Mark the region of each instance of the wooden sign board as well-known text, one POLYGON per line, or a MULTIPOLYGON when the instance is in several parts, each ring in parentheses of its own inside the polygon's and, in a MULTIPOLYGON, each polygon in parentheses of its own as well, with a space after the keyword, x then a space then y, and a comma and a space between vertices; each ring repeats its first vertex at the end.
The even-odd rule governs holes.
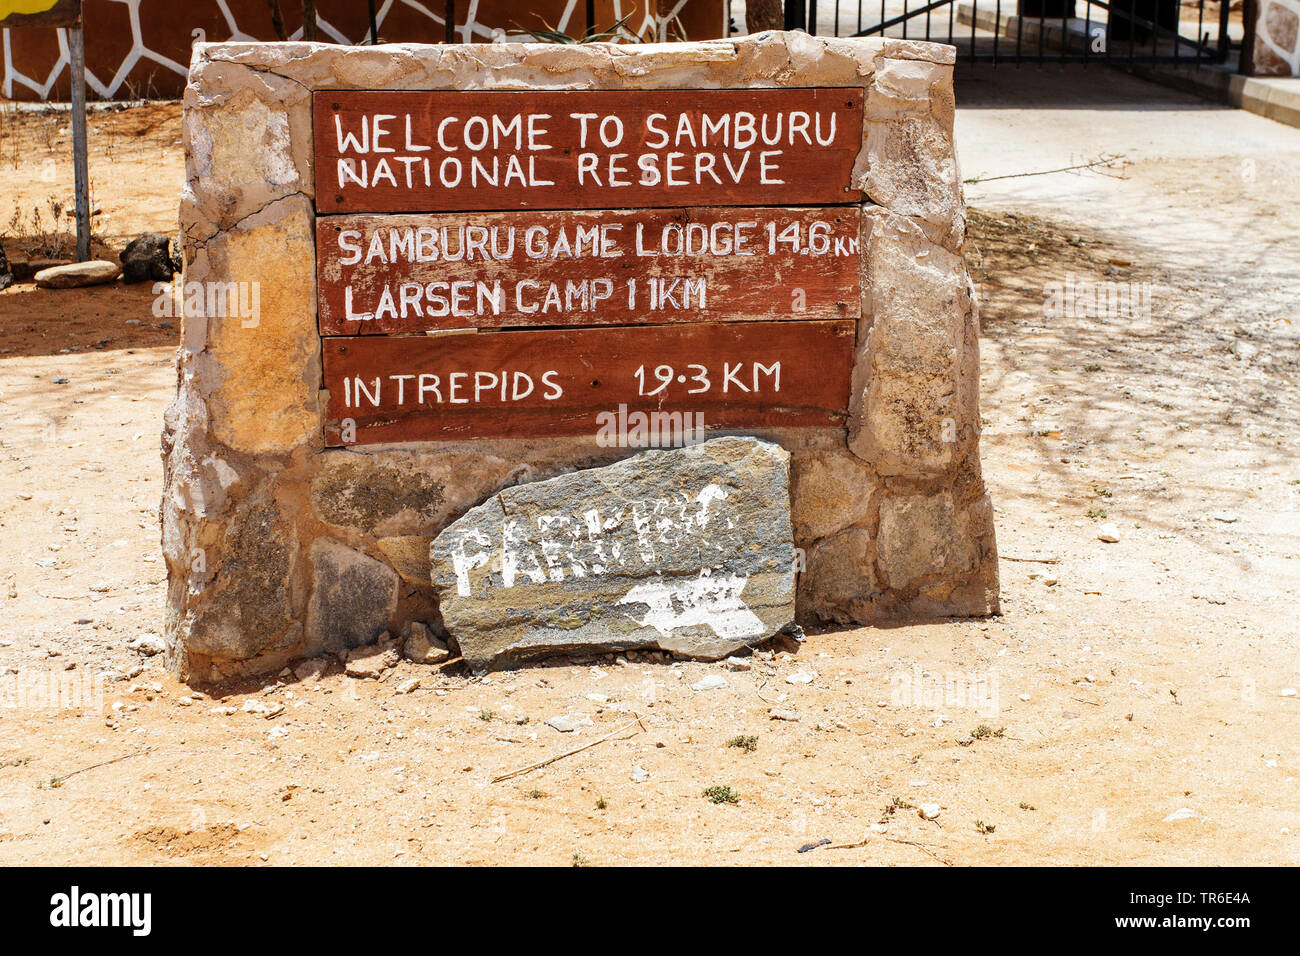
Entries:
POLYGON ((318 213, 538 209, 661 208, 713 205, 821 205, 861 201, 861 193, 848 186, 862 140, 863 100, 860 88, 633 91, 403 91, 319 91, 313 94, 318 213))
POLYGON ((402 215, 349 215, 321 217, 316 221, 320 332, 324 335, 382 334, 468 328, 855 318, 860 312, 859 207, 728 208, 402 215))
POLYGON ((862 91, 833 89, 616 91, 318 92, 314 94, 318 317, 329 402, 326 444, 340 446, 396 442, 596 434, 609 416, 645 414, 692 428, 843 427, 846 418, 861 288, 860 193, 849 186, 862 138, 862 91))
POLYGON ((0 0, 0 29, 31 27, 72 27, 80 24, 82 13, 82 0, 0 0))
POLYGON ((843 426, 853 358, 854 321, 745 323, 486 332, 420 336, 330 337, 323 340, 324 383, 329 393, 327 446, 496 437, 532 437, 598 434, 601 414, 648 412, 691 417, 706 428, 802 426, 843 426))

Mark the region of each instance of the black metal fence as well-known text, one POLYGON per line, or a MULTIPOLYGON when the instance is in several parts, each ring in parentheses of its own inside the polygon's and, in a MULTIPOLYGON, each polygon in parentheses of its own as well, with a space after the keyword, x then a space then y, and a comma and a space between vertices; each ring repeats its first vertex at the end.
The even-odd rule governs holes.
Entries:
POLYGON ((1191 66, 1226 63, 1240 47, 1240 11, 1232 11, 1229 0, 994 0, 785 0, 786 28, 833 36, 886 36, 948 43, 958 47, 960 58, 974 62, 1011 63, 1166 63, 1191 66))

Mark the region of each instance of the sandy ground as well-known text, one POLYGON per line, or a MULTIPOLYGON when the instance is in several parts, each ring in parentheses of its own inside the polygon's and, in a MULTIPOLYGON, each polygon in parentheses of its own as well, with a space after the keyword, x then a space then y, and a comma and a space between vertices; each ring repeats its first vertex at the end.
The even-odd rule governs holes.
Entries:
MULTIPOLYGON (((631 655, 468 679, 461 670, 400 665, 385 681, 276 679, 224 689, 185 687, 125 645, 143 632, 160 632, 164 591, 158 527, 160 418, 174 385, 174 330, 152 316, 148 286, 51 292, 18 285, 0 299, 0 863, 354 863, 1207 864, 1300 862, 1300 709, 1295 600, 1300 583, 1300 475, 1295 464, 1300 284, 1286 270, 1243 270, 1243 258, 1291 243, 1300 176, 1253 182, 1222 201, 1256 217, 1251 235, 1219 237, 1217 254, 1188 261, 1130 211, 1135 200, 1199 209, 1184 174, 1214 166, 1197 156, 1163 170, 1158 145, 1116 179, 1095 173, 974 184, 970 262, 984 301, 984 469, 998 514, 1004 613, 998 618, 812 634, 798 652, 759 652, 747 671, 631 655), (1149 287, 1151 308, 1108 316, 1044 315, 1044 287, 1071 277, 1149 287), (40 682, 89 694, 75 706, 11 705, 40 682), (592 725, 564 735, 544 723, 558 714, 587 714, 592 725), (591 748, 498 783, 493 778, 587 744, 591 748), (705 674, 725 675, 727 688, 691 690, 705 674), (738 803, 713 803, 703 793, 728 786, 738 803), (1118 543, 1097 540, 1103 523, 1116 525, 1118 543), (921 804, 939 804, 937 820, 921 819, 921 804), (973 706, 986 688, 997 708, 973 706)), ((182 176, 174 113, 139 117, 138 158, 93 159, 97 197, 123 233, 167 226, 182 176)), ((997 147, 1015 135, 991 112, 958 117, 962 132, 1003 168, 975 168, 963 152, 968 177, 1058 166, 1049 141, 1037 155, 997 147)), ((1242 116, 1174 98, 1185 128, 1209 132, 1242 116)), ((25 196, 31 167, 0 160, 0 197, 25 196)), ((1243 217, 1217 213, 1192 220, 1207 234, 1243 217)), ((1217 162, 1232 169, 1242 142, 1224 134, 1217 162)), ((1293 164, 1300 156, 1284 144, 1268 156, 1293 164)))
MULTIPOLYGON (((175 234, 183 168, 179 101, 123 110, 122 104, 94 104, 88 119, 89 194, 94 235, 99 241, 92 250, 96 256, 111 251, 110 258, 138 233, 149 229, 175 234)), ((66 105, 6 104, 0 104, 0 183, 4 184, 0 206, 0 233, 5 239, 5 250, 11 259, 25 251, 70 254, 75 247, 75 214, 70 114, 66 105)))

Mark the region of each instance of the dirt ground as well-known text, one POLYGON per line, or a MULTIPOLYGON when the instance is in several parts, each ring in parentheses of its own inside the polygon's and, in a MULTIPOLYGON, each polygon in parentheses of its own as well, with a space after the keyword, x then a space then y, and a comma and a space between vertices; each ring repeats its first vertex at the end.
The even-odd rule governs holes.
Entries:
MULTIPOLYGON (((984 472, 997 509, 1004 613, 996 618, 810 634, 797 653, 760 651, 746 670, 633 655, 470 678, 454 664, 442 670, 403 663, 381 683, 330 673, 312 682, 283 678, 223 689, 185 687, 126 644, 161 629, 164 586, 158 524, 161 417, 174 387, 175 327, 153 316, 148 285, 45 292, 23 283, 0 294, 0 864, 576 863, 977 864, 1294 864, 1300 862, 1300 681, 1295 604, 1300 583, 1300 479, 1295 456, 1300 314, 1291 288, 1269 308, 1244 307, 1227 266, 1175 272, 1171 258, 1104 229, 1001 210, 971 213, 970 265, 983 297, 984 472), (1104 317, 1044 314, 1045 287, 1080 280, 1149 284, 1150 306, 1104 317), (41 682, 90 692, 77 706, 43 706, 30 690, 41 682), (587 714, 592 725, 563 735, 544 722, 560 714, 587 714), (498 783, 493 778, 589 744, 590 748, 498 783), (723 674, 727 688, 691 690, 705 674, 723 674), (976 689, 988 690, 997 710, 972 706, 976 689), (1118 542, 1098 540, 1108 522, 1118 542)), ((173 105, 95 118, 140 132, 92 155, 92 181, 113 237, 170 227, 183 174, 173 105)), ((50 191, 31 182, 46 155, 42 119, 3 117, 0 198, 19 209, 50 191)))

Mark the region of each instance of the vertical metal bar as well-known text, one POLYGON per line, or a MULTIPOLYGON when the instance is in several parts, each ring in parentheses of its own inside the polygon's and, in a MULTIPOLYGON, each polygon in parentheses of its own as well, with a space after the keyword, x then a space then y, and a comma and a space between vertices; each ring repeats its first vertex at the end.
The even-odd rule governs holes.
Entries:
POLYGON ((1018 69, 1021 64, 1023 27, 1024 25, 1024 12, 1021 5, 1018 4, 1016 18, 1016 33, 1015 64, 1018 69))
MULTIPOLYGON (((1254 72, 1255 65, 1253 52, 1255 44, 1255 36, 1257 16, 1255 11, 1257 7, 1256 0, 1243 0, 1242 14, 1243 18, 1243 36, 1241 46, 1241 50, 1235 72, 1239 74, 1248 75, 1254 72)), ((1220 43, 1223 39, 1222 28, 1222 5, 1221 7, 1221 28, 1220 43)), ((1200 56, 1200 51, 1198 47, 1198 56, 1197 67, 1199 70, 1200 56)), ((1227 55, 1220 51, 1220 56, 1227 55)), ((1201 35, 1198 31, 1198 42, 1201 35)), ((1227 0, 1220 0, 1221 4, 1227 0)))
MULTIPOLYGON (((881 5, 880 22, 881 24, 885 23, 887 19, 886 12, 886 0, 881 0, 881 5)), ((885 31, 882 26, 879 34, 881 37, 885 36, 885 31)))
POLYGON ((864 0, 858 0, 857 30, 858 34, 862 32, 862 9, 864 0))
POLYGON ((1160 31, 1162 18, 1161 11, 1161 0, 1154 0, 1152 14, 1151 13, 1152 23, 1151 31, 1152 33, 1152 47, 1151 52, 1153 60, 1158 56, 1159 30, 1160 31))
POLYGON ((86 93, 83 26, 79 23, 67 29, 70 62, 71 100, 74 164, 74 179, 77 259, 84 262, 90 259, 90 217, 88 187, 88 156, 86 108, 86 93))
POLYGON ((784 7, 785 15, 785 30, 807 30, 806 9, 804 0, 786 0, 784 7))
POLYGON ((375 0, 368 0, 368 13, 371 45, 377 45, 377 25, 375 4, 375 0))
POLYGON ((278 0, 270 0, 269 4, 272 23, 272 26, 278 40, 285 41, 287 37, 283 20, 282 10, 278 0))
POLYGON ((585 36, 590 36, 594 35, 596 31, 595 16, 595 5, 594 0, 586 0, 585 5, 586 31, 585 36))
POLYGON ((808 32, 812 35, 817 35, 817 0, 808 0, 808 32))
POLYGON ((902 38, 907 39, 908 17, 907 19, 908 11, 908 0, 903 0, 902 38))
POLYGON ((994 35, 993 44, 993 63, 996 67, 998 60, 1001 18, 1001 0, 996 0, 995 7, 994 35))
POLYGON ((975 47, 976 41, 976 24, 978 16, 978 0, 972 0, 971 15, 970 48, 970 57, 969 62, 976 63, 975 47))
MULTIPOLYGON (((1181 0, 1179 0, 1174 28, 1175 31, 1173 41, 1174 68, 1177 69, 1179 62, 1181 42, 1181 0)), ((1200 0, 1199 6, 1203 7, 1204 0, 1200 0)))
POLYGON ((1091 30, 1091 12, 1092 0, 1085 0, 1085 13, 1084 56, 1083 67, 1086 71, 1091 52, 1092 39, 1091 30))
POLYGON ((1045 20, 1046 0, 1040 0, 1040 15, 1038 29, 1038 51, 1037 62, 1039 67, 1042 67, 1044 60, 1045 26, 1045 20))
POLYGON ((1129 68, 1131 72, 1134 61, 1136 22, 1136 0, 1130 0, 1130 9, 1128 26, 1129 34, 1129 68))
POLYGON ((303 40, 307 42, 316 42, 318 38, 318 25, 315 7, 315 0, 302 0, 303 40))
MULTIPOLYGON (((1203 56, 1203 52, 1199 45, 1200 40, 1204 34, 1204 7, 1206 0, 1201 0, 1198 4, 1198 19, 1196 36, 1198 43, 1196 50, 1195 62, 1198 70, 1203 56)), ((1227 0, 1220 0, 1221 8, 1227 4, 1227 0)))
POLYGON ((834 27, 833 25, 834 35, 838 37, 840 34, 840 0, 835 0, 834 27))
POLYGON ((931 23, 932 11, 928 10, 925 13, 925 40, 930 42, 931 36, 931 23))
POLYGON ((1068 14, 1072 7, 1074 0, 1066 0, 1062 4, 1062 13, 1061 28, 1062 34, 1060 43, 1062 51, 1061 67, 1064 71, 1066 60, 1070 53, 1070 39, 1068 29, 1068 14))
POLYGON ((445 28, 444 35, 444 43, 455 43, 455 33, 454 35, 456 12, 456 7, 455 0, 446 0, 444 11, 445 28))
MULTIPOLYGON (((1231 44, 1229 33, 1229 21, 1230 5, 1228 0, 1220 0, 1219 46, 1218 55, 1218 62, 1226 62, 1230 54, 1231 44)), ((1243 5, 1243 14, 1249 13, 1243 5)), ((1198 33, 1198 42, 1201 38, 1198 33)), ((1243 47, 1243 56, 1246 54, 1243 47)))

